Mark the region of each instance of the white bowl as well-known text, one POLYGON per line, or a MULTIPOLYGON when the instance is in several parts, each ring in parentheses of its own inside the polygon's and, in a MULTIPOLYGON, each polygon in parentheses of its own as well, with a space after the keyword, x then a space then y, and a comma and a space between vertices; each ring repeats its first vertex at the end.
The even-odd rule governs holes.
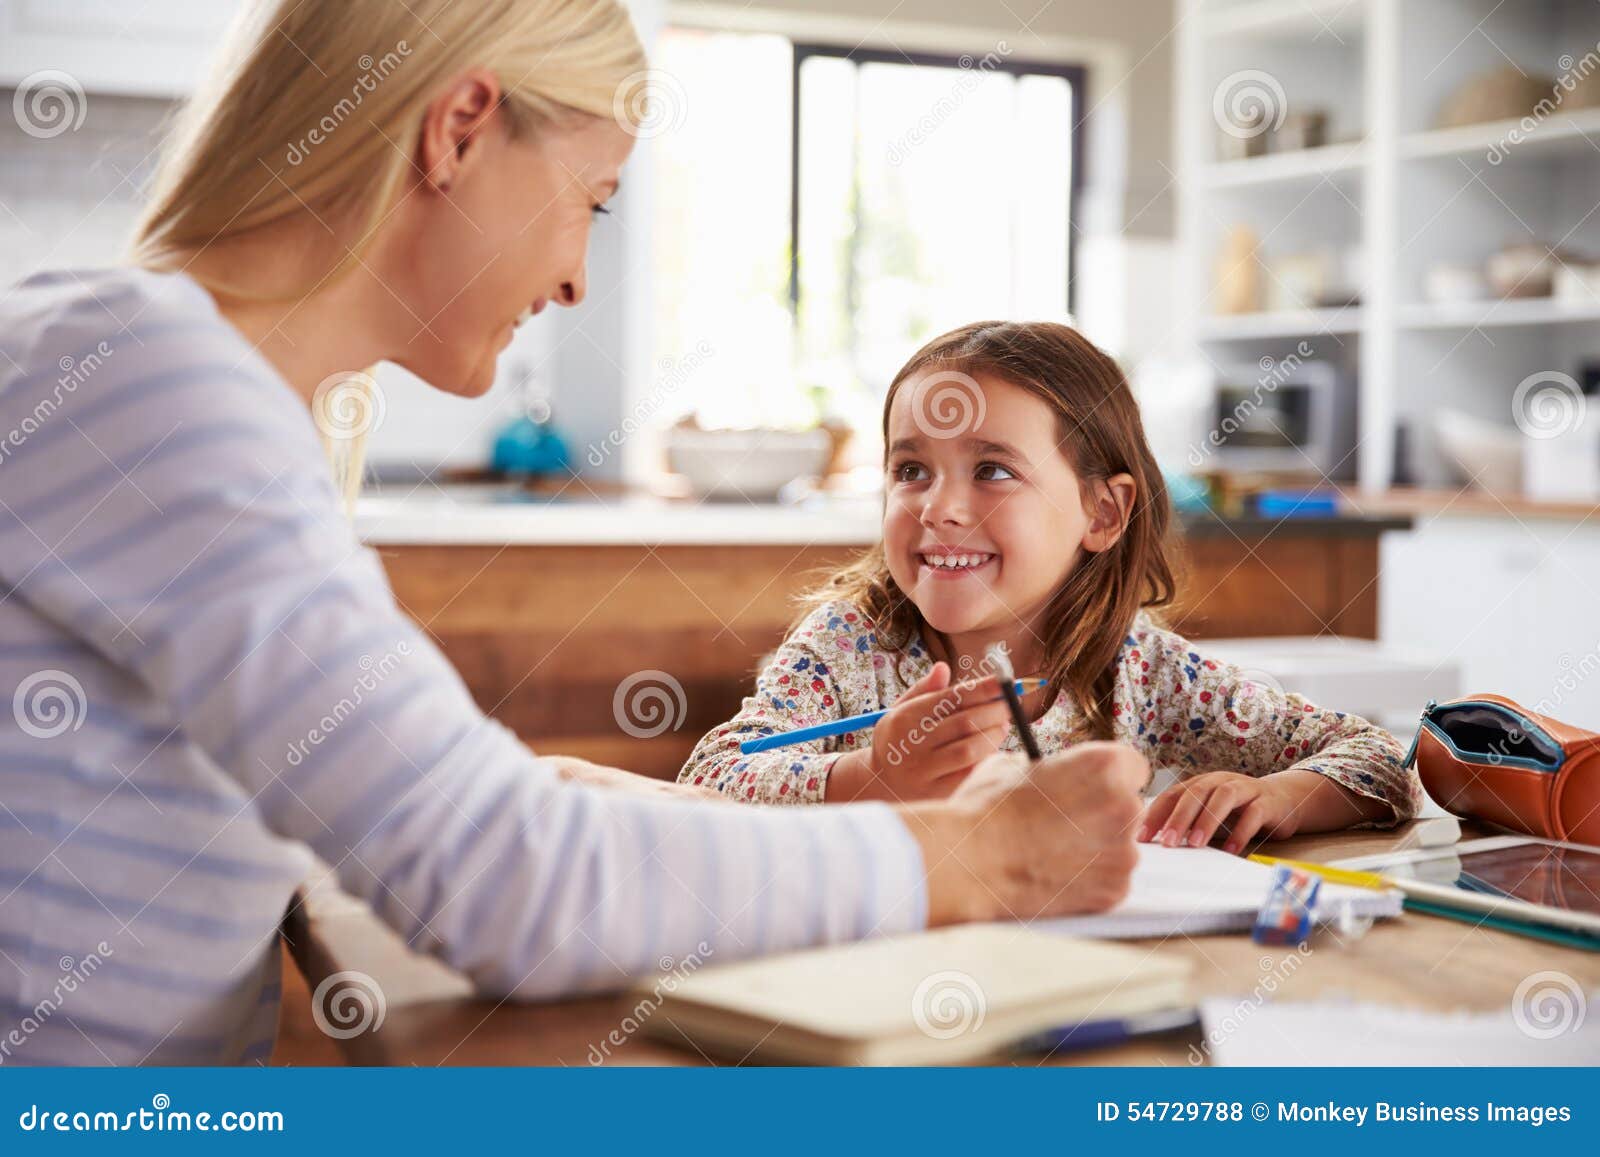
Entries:
POLYGON ((799 431, 768 429, 742 430, 704 430, 676 426, 667 431, 665 445, 669 469, 685 477, 697 498, 771 501, 783 486, 796 479, 822 474, 832 453, 832 438, 822 429, 799 431))
POLYGON ((1491 493, 1508 496, 1517 495, 1522 487, 1525 438, 1517 429, 1453 409, 1441 409, 1435 414, 1434 427, 1440 451, 1457 471, 1459 481, 1472 484, 1491 493))

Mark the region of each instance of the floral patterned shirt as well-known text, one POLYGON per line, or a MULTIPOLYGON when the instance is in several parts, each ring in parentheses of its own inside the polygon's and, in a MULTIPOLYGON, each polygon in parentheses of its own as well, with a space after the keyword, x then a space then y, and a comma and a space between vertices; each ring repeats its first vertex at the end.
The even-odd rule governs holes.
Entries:
MULTIPOLYGON (((1315 706, 1300 696, 1251 679, 1235 666, 1205 657, 1183 638, 1140 616, 1121 647, 1113 703, 1114 737, 1143 751, 1154 765, 1187 774, 1226 769, 1258 776, 1297 767, 1324 775, 1352 791, 1388 804, 1394 823, 1417 815, 1423 798, 1417 774, 1402 767, 1403 752, 1392 735, 1356 716, 1315 706)), ((832 602, 818 608, 783 642, 735 717, 704 736, 679 774, 679 782, 711 788, 743 803, 815 803, 824 801, 831 767, 841 754, 871 743, 871 729, 750 755, 739 753, 741 741, 888 707, 931 669, 934 661, 920 637, 901 650, 892 651, 880 645, 872 623, 850 603, 832 602)), ((1032 726, 1045 754, 1068 748, 1079 709, 1063 693, 1032 726)), ((1013 728, 1001 749, 1020 750, 1020 739, 1013 728)))

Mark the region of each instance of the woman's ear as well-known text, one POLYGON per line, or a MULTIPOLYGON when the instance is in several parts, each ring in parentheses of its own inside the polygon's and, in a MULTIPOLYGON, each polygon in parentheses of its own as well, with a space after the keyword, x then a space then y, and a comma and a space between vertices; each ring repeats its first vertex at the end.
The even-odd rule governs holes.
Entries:
POLYGON ((418 160, 425 184, 445 193, 469 170, 474 167, 485 146, 483 130, 501 105, 502 89, 494 73, 484 69, 474 69, 461 74, 428 105, 424 113, 418 160))
POLYGON ((1116 544, 1125 531, 1136 497, 1136 484, 1131 474, 1120 473, 1094 482, 1089 505, 1090 523, 1082 540, 1083 548, 1092 553, 1101 553, 1116 544))

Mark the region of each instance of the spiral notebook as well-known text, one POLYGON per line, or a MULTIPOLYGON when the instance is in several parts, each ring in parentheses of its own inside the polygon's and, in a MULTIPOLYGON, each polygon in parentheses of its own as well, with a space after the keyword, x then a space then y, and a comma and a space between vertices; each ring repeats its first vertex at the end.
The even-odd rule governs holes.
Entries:
MULTIPOLYGON (((1248 932, 1270 889, 1274 868, 1211 848, 1174 848, 1142 843, 1128 896, 1112 910, 1098 914, 1031 921, 1033 929, 1097 939, 1127 939, 1248 932)), ((1317 921, 1329 921, 1343 911, 1358 919, 1397 916, 1402 911, 1403 895, 1397 890, 1382 891, 1324 882, 1319 889, 1317 921)))

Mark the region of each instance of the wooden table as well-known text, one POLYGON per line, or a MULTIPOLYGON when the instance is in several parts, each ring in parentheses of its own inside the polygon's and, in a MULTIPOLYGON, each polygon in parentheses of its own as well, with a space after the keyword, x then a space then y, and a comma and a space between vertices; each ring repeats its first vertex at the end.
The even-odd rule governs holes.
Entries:
MULTIPOLYGON (((634 1033, 617 1046, 607 1040, 636 1002, 612 996, 538 1005, 477 999, 461 978, 410 951, 368 912, 345 900, 328 905, 314 896, 295 910, 284 931, 306 983, 291 976, 285 986, 285 1031, 274 1063, 328 1063, 325 1044, 309 1026, 308 989, 335 972, 353 968, 379 980, 388 1002, 382 1027, 337 1043, 346 1062, 367 1065, 587 1065, 599 1062, 635 1065, 694 1065, 708 1063, 691 1046, 673 1047, 634 1033)), ((1344 992, 1366 1000, 1440 1010, 1504 1010, 1523 978, 1541 970, 1560 970, 1591 992, 1600 986, 1600 956, 1449 920, 1408 913, 1375 925, 1364 937, 1343 942, 1330 930, 1319 931, 1309 952, 1262 947, 1243 935, 1129 942, 1192 961, 1194 996, 1238 995, 1242 1001, 1300 1000, 1344 992)), ((1269 847, 1271 853, 1325 861, 1420 844, 1431 825, 1454 821, 1422 820, 1389 833, 1359 832, 1291 839, 1269 847)), ((1204 1061, 1202 1038, 1195 1032, 1052 1059, 1051 1063, 1187 1065, 1204 1061)), ((1003 1063, 1032 1064, 1037 1061, 1008 1056, 1003 1063)), ((1464 826, 1463 838, 1482 834, 1464 826)))

